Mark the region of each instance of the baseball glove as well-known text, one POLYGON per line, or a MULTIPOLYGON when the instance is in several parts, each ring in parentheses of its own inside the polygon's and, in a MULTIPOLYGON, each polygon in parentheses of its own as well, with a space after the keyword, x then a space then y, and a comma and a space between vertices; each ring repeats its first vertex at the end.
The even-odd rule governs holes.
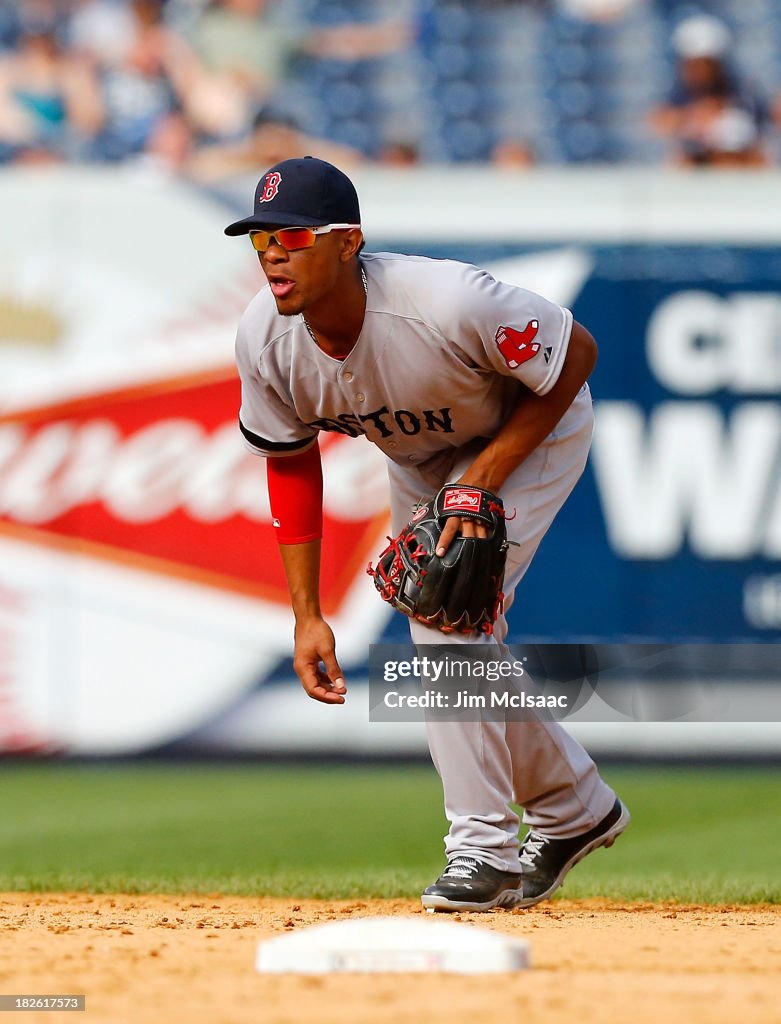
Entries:
POLYGON ((503 600, 503 585, 507 546, 504 506, 500 498, 488 491, 475 487, 446 484, 432 500, 417 507, 410 522, 379 556, 376 568, 369 564, 367 570, 382 598, 406 615, 446 633, 491 633, 503 600), (489 532, 488 538, 455 537, 443 557, 434 554, 447 519, 454 516, 471 519, 486 525, 489 532))

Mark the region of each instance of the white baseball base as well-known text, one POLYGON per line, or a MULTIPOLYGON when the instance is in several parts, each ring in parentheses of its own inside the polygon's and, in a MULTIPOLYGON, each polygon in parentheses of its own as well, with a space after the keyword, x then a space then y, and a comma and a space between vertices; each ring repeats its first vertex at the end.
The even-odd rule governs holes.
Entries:
POLYGON ((478 926, 422 917, 373 917, 333 922, 304 929, 260 942, 255 967, 261 973, 323 974, 338 973, 409 973, 440 972, 463 974, 486 974, 512 972, 530 967, 529 943, 524 940, 507 937, 478 926))

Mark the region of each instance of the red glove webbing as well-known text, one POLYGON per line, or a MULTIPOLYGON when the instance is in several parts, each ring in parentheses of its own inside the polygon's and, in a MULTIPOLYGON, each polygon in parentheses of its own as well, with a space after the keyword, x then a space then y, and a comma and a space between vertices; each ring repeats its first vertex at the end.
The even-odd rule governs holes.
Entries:
POLYGON ((279 544, 297 544, 322 538, 322 470, 319 447, 317 442, 303 453, 287 457, 267 458, 267 481, 273 523, 279 544))

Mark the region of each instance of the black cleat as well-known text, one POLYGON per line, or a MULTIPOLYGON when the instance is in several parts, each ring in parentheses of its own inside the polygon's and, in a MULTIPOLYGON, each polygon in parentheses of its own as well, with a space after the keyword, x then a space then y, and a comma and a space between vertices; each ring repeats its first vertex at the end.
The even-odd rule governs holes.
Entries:
POLYGON ((529 907, 550 897, 561 884, 569 870, 594 850, 600 847, 610 847, 629 824, 630 813, 617 797, 613 807, 606 817, 589 831, 573 838, 557 839, 532 830, 528 832, 521 846, 520 861, 522 869, 521 884, 512 905, 518 907, 529 907))
POLYGON ((422 904, 429 912, 442 911, 486 911, 498 907, 517 905, 522 874, 502 871, 480 861, 469 855, 456 855, 450 861, 439 879, 425 890, 421 897, 422 904))

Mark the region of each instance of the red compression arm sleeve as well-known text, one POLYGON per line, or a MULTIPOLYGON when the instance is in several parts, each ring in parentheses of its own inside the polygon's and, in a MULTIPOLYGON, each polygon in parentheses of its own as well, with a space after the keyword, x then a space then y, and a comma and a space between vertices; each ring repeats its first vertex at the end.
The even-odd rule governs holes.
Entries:
POLYGON ((319 447, 316 441, 306 452, 286 458, 267 458, 267 479, 272 518, 279 544, 297 544, 322 538, 322 471, 319 447))

